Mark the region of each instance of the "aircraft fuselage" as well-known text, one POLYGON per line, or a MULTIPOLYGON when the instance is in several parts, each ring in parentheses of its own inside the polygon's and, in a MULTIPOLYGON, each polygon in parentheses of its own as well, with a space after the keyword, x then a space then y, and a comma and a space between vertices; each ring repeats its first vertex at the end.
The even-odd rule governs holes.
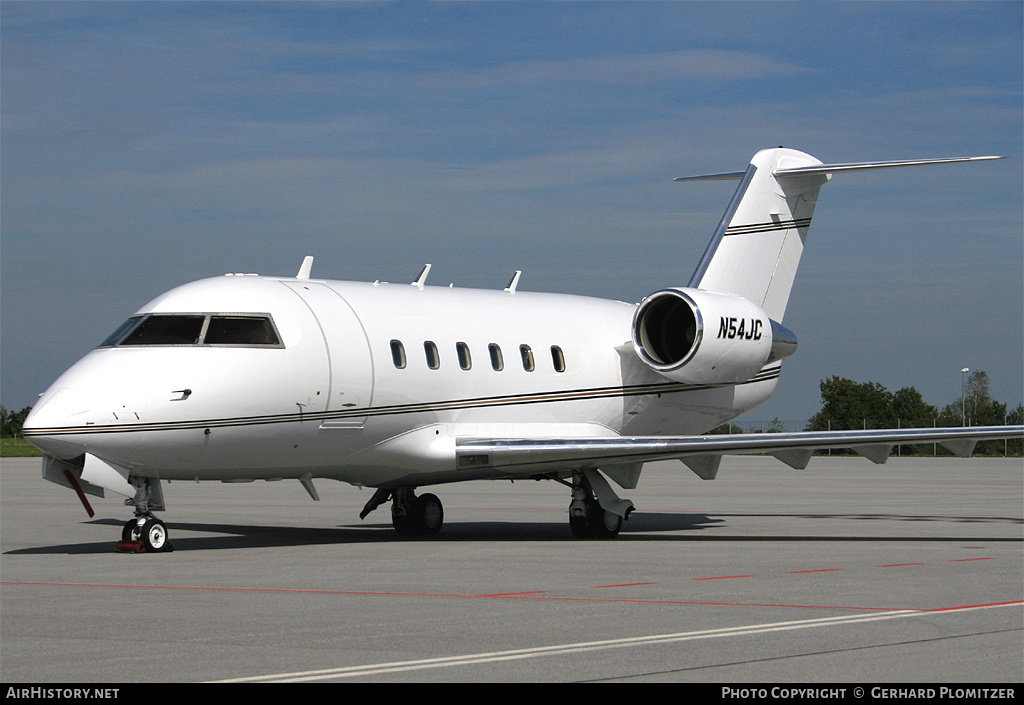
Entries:
MULTIPOLYGON (((702 433, 766 400, 775 387, 778 364, 743 385, 695 385, 669 381, 640 362, 629 343, 634 304, 570 295, 229 275, 180 286, 143 307, 135 316, 163 316, 166 328, 180 322, 209 330, 222 318, 254 316, 268 319, 276 336, 271 342, 141 339, 137 344, 121 339, 93 350, 52 385, 34 410, 35 443, 55 457, 69 459, 88 452, 142 476, 164 479, 233 480, 326 477, 361 485, 422 484, 470 479, 474 470, 458 470, 453 463, 455 436, 604 436, 702 433)), ((476 471, 478 477, 493 477, 494 472, 476 471)))

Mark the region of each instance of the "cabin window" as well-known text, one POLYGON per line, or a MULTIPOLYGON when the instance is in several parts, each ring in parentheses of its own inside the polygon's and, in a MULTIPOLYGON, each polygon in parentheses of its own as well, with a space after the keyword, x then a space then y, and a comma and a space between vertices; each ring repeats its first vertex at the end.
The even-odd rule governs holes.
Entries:
POLYGON ((532 350, 529 345, 520 345, 520 351, 524 370, 531 372, 535 370, 534 358, 532 350))
POLYGON ((212 315, 203 342, 208 345, 274 346, 280 346, 280 341, 272 323, 268 317, 234 316, 226 316, 212 315))
POLYGON ((202 315, 165 315, 159 314, 146 317, 120 344, 137 346, 148 345, 198 345, 206 317, 202 315))
POLYGON ((503 359, 502 352, 498 344, 493 343, 488 346, 492 368, 496 371, 500 371, 503 370, 503 359))
POLYGON ((556 372, 562 373, 566 370, 564 355, 562 349, 556 345, 551 346, 551 351, 553 366, 556 372))
POLYGON ((459 364, 462 370, 470 370, 472 366, 471 353, 468 345, 464 342, 459 342, 456 346, 459 364))
POLYGON ((424 344, 424 348, 428 367, 435 370, 440 367, 440 360, 438 350, 436 344, 431 341, 426 341, 424 344))
POLYGON ((404 369, 407 363, 405 350, 402 342, 398 340, 391 340, 390 345, 391 353, 394 365, 398 369, 404 369))

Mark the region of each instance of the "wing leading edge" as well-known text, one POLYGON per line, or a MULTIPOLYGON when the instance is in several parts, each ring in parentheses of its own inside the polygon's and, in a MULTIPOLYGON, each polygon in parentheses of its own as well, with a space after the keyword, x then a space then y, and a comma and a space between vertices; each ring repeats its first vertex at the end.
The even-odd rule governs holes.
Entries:
POLYGON ((712 435, 685 437, 619 437, 540 439, 514 438, 502 439, 456 438, 456 459, 458 469, 489 469, 510 475, 526 475, 559 471, 594 469, 678 458, 703 479, 713 479, 723 454, 768 454, 796 469, 804 469, 815 451, 830 449, 851 449, 876 463, 885 463, 895 445, 937 443, 963 457, 970 456, 979 441, 1023 437, 1024 426, 991 426, 985 427, 901 429, 712 435))

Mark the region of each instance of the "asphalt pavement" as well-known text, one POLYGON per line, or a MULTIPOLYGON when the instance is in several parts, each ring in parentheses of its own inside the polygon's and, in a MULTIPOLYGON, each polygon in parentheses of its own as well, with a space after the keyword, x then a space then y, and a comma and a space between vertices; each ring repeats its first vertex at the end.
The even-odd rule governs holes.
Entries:
POLYGON ((553 482, 479 482, 430 488, 444 502, 445 526, 436 538, 401 538, 393 531, 387 505, 358 520, 371 490, 317 481, 321 501, 313 502, 298 482, 165 484, 166 520, 175 551, 161 554, 124 554, 114 550, 130 511, 119 498, 93 499, 96 516, 90 520, 72 491, 41 480, 39 459, 3 459, 0 472, 0 679, 7 683, 195 683, 208 681, 861 683, 1020 683, 1024 677, 1024 463, 1019 459, 894 458, 880 466, 858 457, 820 457, 802 472, 765 457, 725 458, 716 481, 701 481, 677 461, 649 464, 635 490, 618 492, 638 507, 615 540, 574 540, 567 524, 568 489, 553 482))

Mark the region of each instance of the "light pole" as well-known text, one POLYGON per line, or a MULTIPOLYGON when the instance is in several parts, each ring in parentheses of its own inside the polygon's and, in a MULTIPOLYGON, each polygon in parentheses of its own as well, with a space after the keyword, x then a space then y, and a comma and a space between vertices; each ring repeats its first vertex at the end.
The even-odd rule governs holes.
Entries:
POLYGON ((962 405, 962 426, 966 426, 965 401, 965 375, 970 371, 968 367, 964 367, 961 371, 962 377, 962 391, 961 395, 962 405))

